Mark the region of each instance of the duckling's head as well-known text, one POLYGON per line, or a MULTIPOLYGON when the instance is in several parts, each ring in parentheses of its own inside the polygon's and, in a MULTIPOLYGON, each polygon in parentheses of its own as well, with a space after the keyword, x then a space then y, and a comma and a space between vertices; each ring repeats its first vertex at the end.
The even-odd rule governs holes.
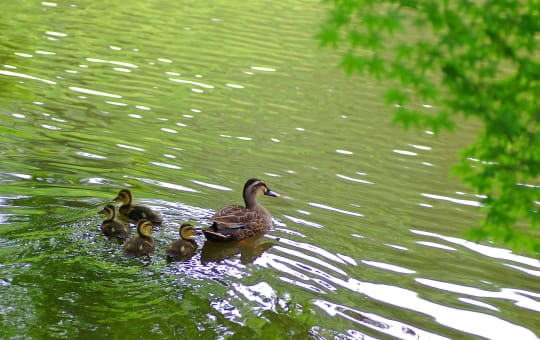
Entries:
POLYGON ((130 190, 126 189, 121 189, 123 190, 120 190, 117 196, 114 200, 115 201, 120 201, 124 204, 130 204, 132 201, 132 194, 130 190))
POLYGON ((179 229, 179 233, 181 238, 187 240, 191 240, 193 236, 196 232, 195 228, 190 224, 188 223, 183 223, 179 229))
POLYGON ((98 213, 103 214, 108 218, 114 218, 115 216, 115 206, 111 204, 108 204, 98 213))
POLYGON ((142 237, 146 237, 151 236, 151 234, 153 230, 153 225, 151 221, 146 219, 142 219, 137 222, 136 230, 137 228, 137 233, 142 237))

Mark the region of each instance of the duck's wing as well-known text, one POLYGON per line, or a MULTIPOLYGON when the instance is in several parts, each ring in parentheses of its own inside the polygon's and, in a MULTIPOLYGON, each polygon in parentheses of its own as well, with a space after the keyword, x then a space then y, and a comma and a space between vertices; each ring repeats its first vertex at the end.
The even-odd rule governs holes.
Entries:
POLYGON ((258 212, 238 205, 231 205, 226 207, 225 207, 215 214, 212 219, 216 224, 217 222, 217 227, 221 229, 226 228, 232 229, 241 228, 245 227, 247 224, 258 220, 260 217, 258 212))
POLYGON ((195 254, 197 247, 196 241, 175 240, 167 247, 166 252, 167 260, 170 261, 184 260, 188 260, 195 254))
POLYGON ((142 219, 146 219, 150 220, 154 224, 162 224, 162 219, 160 215, 149 207, 142 205, 136 205, 131 208, 126 214, 130 219, 136 222, 142 219))

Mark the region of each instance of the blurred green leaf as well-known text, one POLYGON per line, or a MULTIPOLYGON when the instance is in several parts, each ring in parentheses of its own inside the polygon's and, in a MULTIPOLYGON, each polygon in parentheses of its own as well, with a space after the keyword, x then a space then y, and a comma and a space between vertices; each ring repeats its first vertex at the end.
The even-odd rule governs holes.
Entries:
POLYGON ((400 0, 375 1, 371 0, 336 0, 329 15, 331 26, 336 32, 323 34, 321 39, 347 45, 341 64, 347 74, 367 75, 382 81, 398 81, 384 92, 384 100, 387 105, 396 105, 393 122, 405 127, 428 128, 436 132, 442 129, 453 129, 455 116, 475 117, 483 123, 483 129, 478 134, 475 142, 463 151, 461 164, 453 168, 475 193, 486 196, 484 209, 486 213, 480 229, 473 229, 468 236, 477 241, 490 238, 518 249, 537 251, 540 238, 538 231, 540 192, 540 101, 540 66, 538 37, 540 33, 540 2, 536 0, 526 2, 508 1, 471 2, 466 0, 451 2, 400 0), (436 112, 411 105, 417 102, 439 106, 436 112), (521 225, 528 220, 531 230, 523 231, 521 225), (528 185, 529 191, 523 191, 522 185, 528 185))

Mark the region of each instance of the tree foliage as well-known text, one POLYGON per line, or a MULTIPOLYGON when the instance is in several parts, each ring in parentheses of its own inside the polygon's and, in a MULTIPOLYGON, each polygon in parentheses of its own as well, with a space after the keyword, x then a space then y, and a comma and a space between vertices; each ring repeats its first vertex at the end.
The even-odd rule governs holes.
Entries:
POLYGON ((321 27, 318 37, 323 46, 330 45, 343 51, 341 65, 348 74, 356 73, 371 76, 390 84, 385 93, 385 102, 396 107, 394 121, 408 127, 428 128, 436 132, 442 128, 451 129, 458 115, 478 118, 484 125, 474 142, 462 152, 461 162, 455 169, 462 179, 482 197, 486 215, 480 227, 469 230, 468 237, 476 242, 489 238, 517 248, 523 248, 540 255, 539 223, 540 219, 540 135, 540 55, 538 47, 540 43, 540 0, 422 0, 326 0, 331 6, 327 20, 321 27))

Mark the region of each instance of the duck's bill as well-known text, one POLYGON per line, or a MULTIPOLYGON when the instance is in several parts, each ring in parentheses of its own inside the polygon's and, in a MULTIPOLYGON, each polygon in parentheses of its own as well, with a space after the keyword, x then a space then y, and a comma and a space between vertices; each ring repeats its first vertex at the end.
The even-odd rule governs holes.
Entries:
POLYGON ((265 191, 264 195, 275 197, 279 197, 280 196, 279 193, 276 192, 269 189, 265 191))

